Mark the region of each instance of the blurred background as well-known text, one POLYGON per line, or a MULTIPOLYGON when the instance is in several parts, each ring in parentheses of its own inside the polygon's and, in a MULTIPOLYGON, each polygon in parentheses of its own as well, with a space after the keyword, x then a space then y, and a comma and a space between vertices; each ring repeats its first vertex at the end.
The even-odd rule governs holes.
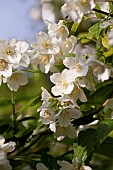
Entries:
POLYGON ((0 39, 4 39, 8 40, 12 38, 16 37, 20 39, 24 39, 30 42, 32 42, 35 40, 35 36, 36 32, 42 31, 42 30, 46 29, 46 20, 48 20, 54 22, 59 20, 60 18, 61 20, 60 8, 63 3, 63 0, 62 2, 59 0, 26 0, 2 0, 4 1, 0 1, 0 39), (45 24, 44 22, 45 20, 45 24))

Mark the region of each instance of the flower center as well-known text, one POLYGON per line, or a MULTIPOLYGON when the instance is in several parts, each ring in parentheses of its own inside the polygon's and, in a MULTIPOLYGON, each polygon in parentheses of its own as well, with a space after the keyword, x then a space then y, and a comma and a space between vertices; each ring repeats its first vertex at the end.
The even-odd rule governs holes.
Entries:
POLYGON ((82 5, 87 5, 88 0, 87 2, 87 0, 83 0, 81 1, 82 5))
POLYGON ((13 81, 17 81, 18 79, 18 74, 14 73, 16 74, 14 74, 9 78, 13 81))
POLYGON ((46 40, 46 41, 42 43, 42 47, 43 46, 47 49, 49 49, 51 46, 51 44, 49 40, 46 40))
POLYGON ((61 80, 58 81, 58 85, 61 86, 62 90, 63 89, 68 85, 66 81, 66 80, 61 79, 61 80))
POLYGON ((4 53, 9 56, 9 55, 12 56, 13 56, 15 52, 13 48, 14 47, 12 47, 8 44, 6 48, 4 49, 4 53))
POLYGON ((72 68, 72 69, 76 69, 74 70, 79 71, 80 70, 82 66, 81 67, 80 63, 75 63, 72 68))
POLYGON ((3 71, 7 66, 7 62, 5 60, 1 59, 0 60, 0 71, 3 71))
POLYGON ((47 118, 45 119, 50 119, 51 114, 50 113, 47 109, 45 112, 44 110, 44 116, 47 118))
POLYGON ((49 62, 49 57, 46 55, 41 55, 43 56, 39 56, 40 64, 48 64, 49 62))
POLYGON ((66 32, 64 31, 66 31, 64 26, 61 26, 60 29, 60 33, 62 34, 66 32))

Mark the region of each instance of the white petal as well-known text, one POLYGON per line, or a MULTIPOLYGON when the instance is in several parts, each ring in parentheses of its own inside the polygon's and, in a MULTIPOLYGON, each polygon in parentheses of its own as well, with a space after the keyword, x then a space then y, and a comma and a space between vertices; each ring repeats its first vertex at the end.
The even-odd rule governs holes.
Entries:
POLYGON ((43 163, 39 163, 36 165, 36 169, 39 170, 48 170, 48 169, 43 163))

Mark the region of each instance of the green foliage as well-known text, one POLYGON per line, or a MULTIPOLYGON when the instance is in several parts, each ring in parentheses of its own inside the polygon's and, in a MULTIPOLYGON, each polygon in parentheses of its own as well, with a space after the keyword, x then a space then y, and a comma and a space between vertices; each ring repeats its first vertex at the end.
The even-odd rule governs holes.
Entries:
POLYGON ((94 38, 98 40, 100 38, 100 34, 103 29, 103 28, 100 27, 100 22, 97 23, 93 25, 93 26, 89 28, 89 36, 90 38, 94 38))
POLYGON ((108 120, 106 121, 102 121, 99 126, 98 125, 97 132, 98 138, 101 143, 106 139, 109 134, 113 129, 113 120, 108 120), (103 132, 104 132, 104 133, 103 134, 103 132))
POLYGON ((74 152, 74 158, 77 158, 78 160, 78 167, 79 169, 85 160, 86 160, 87 156, 86 148, 78 145, 78 144, 75 143, 73 146, 74 152))

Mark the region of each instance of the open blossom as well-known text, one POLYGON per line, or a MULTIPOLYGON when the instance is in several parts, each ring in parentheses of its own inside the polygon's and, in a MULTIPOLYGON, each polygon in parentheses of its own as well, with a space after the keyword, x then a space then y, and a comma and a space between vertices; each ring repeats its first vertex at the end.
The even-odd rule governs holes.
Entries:
POLYGON ((7 153, 12 152, 15 148, 16 143, 11 141, 7 143, 5 143, 5 138, 1 136, 0 137, 0 169, 3 170, 1 169, 6 170, 12 170, 12 167, 10 165, 8 160, 7 159, 7 153))
POLYGON ((10 64, 5 60, 4 59, 0 59, 0 76, 4 75, 2 76, 6 77, 10 77, 12 74, 12 68, 10 64))
POLYGON ((59 116, 58 117, 58 121, 60 126, 62 127, 62 126, 66 127, 70 125, 71 123, 71 118, 77 119, 82 116, 82 114, 78 109, 74 108, 66 108, 60 111, 61 112, 59 116))
POLYGON ((73 80, 72 78, 71 80, 71 75, 69 71, 70 70, 65 69, 61 72, 63 73, 55 73, 52 75, 50 77, 51 82, 55 84, 55 86, 53 86, 51 92, 52 90, 52 93, 56 96, 67 94, 70 94, 74 87, 73 80))
POLYGON ((56 130, 56 125, 55 121, 57 117, 52 109, 49 108, 50 103, 49 100, 49 99, 53 98, 52 97, 46 89, 42 87, 42 92, 41 96, 43 101, 42 105, 36 110, 40 112, 40 117, 43 124, 48 125, 49 123, 49 127, 51 131, 55 132, 56 130))
POLYGON ((52 110, 48 108, 43 108, 45 109, 42 109, 40 113, 40 117, 42 121, 42 123, 46 125, 49 124, 49 127, 51 131, 55 132, 56 130, 55 116, 54 110, 53 112, 52 110))
POLYGON ((20 85, 21 86, 26 85, 28 83, 28 79, 26 75, 22 72, 15 72, 10 76, 12 77, 7 77, 3 78, 3 82, 6 83, 7 81, 7 84, 10 90, 13 91, 17 91, 20 85))
POLYGON ((90 12, 92 8, 94 8, 95 5, 93 0, 87 1, 89 0, 78 0, 80 1, 76 0, 66 0, 65 4, 62 6, 61 11, 64 17, 69 17, 67 18, 71 19, 76 22, 80 22, 84 14, 86 14, 90 12))
POLYGON ((41 54, 55 54, 59 52, 59 47, 57 43, 57 39, 55 38, 51 38, 47 33, 43 32, 39 32, 38 34, 37 32, 36 39, 37 37, 37 42, 36 42, 32 44, 32 48, 39 52, 41 54))
POLYGON ((0 59, 4 59, 5 60, 10 64, 11 64, 13 68, 18 68, 16 67, 22 66, 26 67, 30 64, 30 60, 28 54, 27 56, 27 51, 29 47, 29 44, 28 43, 24 41, 20 41, 16 39, 13 39, 9 41, 1 40, 0 41, 0 59))
POLYGON ((76 135, 75 127, 74 127, 71 125, 70 125, 66 127, 62 126, 62 128, 59 124, 56 128, 56 132, 54 134, 55 138, 59 141, 63 140, 66 136, 70 138, 70 139, 74 139, 76 135))
POLYGON ((47 108, 50 104, 49 100, 53 98, 52 97, 50 93, 43 87, 41 87, 42 91, 41 97, 43 101, 42 105, 39 107, 37 111, 41 111, 42 109, 47 108))
POLYGON ((57 37, 55 38, 60 39, 64 41, 68 38, 69 34, 69 32, 68 28, 64 25, 62 21, 58 21, 60 22, 58 24, 54 23, 49 23, 48 26, 48 34, 52 37, 57 37))
POLYGON ((111 70, 105 66, 105 64, 97 60, 93 60, 89 61, 89 63, 90 67, 91 65, 92 71, 94 75, 97 79, 99 81, 105 82, 104 81, 109 79, 111 72, 111 70))
POLYGON ((58 53, 54 55, 55 63, 58 64, 62 64, 65 57, 66 56, 68 56, 73 50, 77 42, 77 40, 75 36, 71 35, 70 37, 65 40, 65 41, 60 39, 59 41, 58 39, 58 44, 60 49, 58 53))
POLYGON ((54 56, 49 54, 41 54, 37 52, 36 53, 33 57, 32 56, 31 63, 32 63, 39 66, 40 70, 45 73, 48 73, 51 67, 51 65, 52 67, 55 61, 54 60, 54 56))
MULTIPOLYGON (((72 164, 64 160, 62 161, 60 161, 58 159, 57 163, 61 166, 60 170, 78 170, 78 161, 75 157, 72 161, 72 164)), ((83 164, 80 168, 80 170, 92 170, 92 168, 90 168, 90 167, 83 164)))
POLYGON ((88 71, 88 65, 86 65, 86 60, 82 57, 84 56, 77 57, 79 56, 74 56, 76 57, 66 57, 63 62, 65 66, 71 70, 72 74, 71 77, 72 75, 74 80, 75 79, 79 77, 86 76, 86 75, 88 71))
POLYGON ((82 102, 87 102, 87 98, 83 90, 80 86, 78 82, 78 79, 77 82, 75 81, 73 90, 72 90, 70 94, 64 94, 61 99, 61 100, 65 102, 65 101, 69 101, 68 102, 70 101, 75 107, 78 107, 77 103, 76 103, 78 99, 82 102))

